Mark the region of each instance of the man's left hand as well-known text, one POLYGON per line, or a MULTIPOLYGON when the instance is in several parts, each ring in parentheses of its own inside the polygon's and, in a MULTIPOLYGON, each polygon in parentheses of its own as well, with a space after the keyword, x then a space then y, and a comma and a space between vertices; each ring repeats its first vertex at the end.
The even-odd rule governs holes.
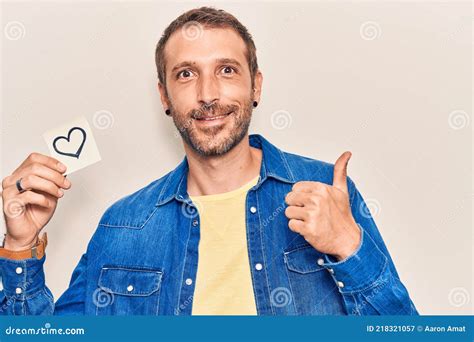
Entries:
POLYGON ((302 181, 294 184, 291 191, 285 196, 285 201, 288 205, 284 213, 289 220, 289 228, 303 236, 307 242, 320 252, 333 255, 339 260, 343 260, 355 252, 360 243, 361 232, 351 213, 347 183, 347 165, 351 156, 351 152, 344 152, 337 160, 334 167, 333 185, 312 181, 302 181))

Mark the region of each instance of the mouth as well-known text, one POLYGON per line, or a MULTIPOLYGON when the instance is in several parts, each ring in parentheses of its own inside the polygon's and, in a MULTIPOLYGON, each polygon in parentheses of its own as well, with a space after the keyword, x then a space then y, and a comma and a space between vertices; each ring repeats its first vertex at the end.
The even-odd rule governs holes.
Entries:
POLYGON ((227 117, 228 116, 234 112, 232 111, 226 114, 215 116, 202 116, 204 117, 195 118, 196 120, 201 121, 213 121, 223 119, 227 117))

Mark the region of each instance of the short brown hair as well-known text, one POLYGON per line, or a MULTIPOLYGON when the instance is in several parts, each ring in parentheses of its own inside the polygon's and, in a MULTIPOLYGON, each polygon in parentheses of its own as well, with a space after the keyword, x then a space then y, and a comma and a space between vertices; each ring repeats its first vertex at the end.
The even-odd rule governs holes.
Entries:
POLYGON ((210 7, 202 7, 190 10, 177 17, 165 30, 157 45, 155 52, 155 62, 157 67, 158 79, 164 86, 166 82, 164 47, 166 43, 172 34, 176 31, 182 28, 189 23, 196 23, 205 27, 216 28, 231 28, 235 30, 245 42, 247 49, 246 55, 251 75, 252 87, 254 83, 254 78, 257 72, 258 68, 256 52, 256 48, 251 35, 245 26, 240 23, 233 15, 223 10, 210 7))

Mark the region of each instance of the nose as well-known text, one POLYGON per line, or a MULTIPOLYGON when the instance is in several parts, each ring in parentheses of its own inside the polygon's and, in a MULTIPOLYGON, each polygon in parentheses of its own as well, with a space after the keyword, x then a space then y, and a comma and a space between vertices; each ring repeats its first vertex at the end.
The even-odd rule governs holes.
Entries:
POLYGON ((210 104, 219 101, 219 87, 218 82, 213 75, 208 76, 202 75, 197 83, 197 90, 198 102, 201 104, 210 104))

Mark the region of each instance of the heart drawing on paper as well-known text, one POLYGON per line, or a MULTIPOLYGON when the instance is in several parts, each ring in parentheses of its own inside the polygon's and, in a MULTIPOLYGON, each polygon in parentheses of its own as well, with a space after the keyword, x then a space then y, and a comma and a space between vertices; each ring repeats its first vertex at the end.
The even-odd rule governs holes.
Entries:
MULTIPOLYGON (((86 140, 86 133, 84 129, 80 127, 72 127, 68 132, 67 136, 60 136, 56 137, 53 141, 53 147, 55 151, 59 154, 72 157, 79 158, 85 142, 86 140), (80 135, 82 135, 81 142, 79 146, 74 153, 70 152, 65 152, 64 149, 73 150, 74 146, 68 148, 71 144, 71 136, 73 132, 79 132, 80 135), (57 145, 61 140, 66 140, 67 144, 61 142, 61 147, 63 150, 59 149, 57 145)), ((73 139, 76 141, 77 139, 73 139)))

